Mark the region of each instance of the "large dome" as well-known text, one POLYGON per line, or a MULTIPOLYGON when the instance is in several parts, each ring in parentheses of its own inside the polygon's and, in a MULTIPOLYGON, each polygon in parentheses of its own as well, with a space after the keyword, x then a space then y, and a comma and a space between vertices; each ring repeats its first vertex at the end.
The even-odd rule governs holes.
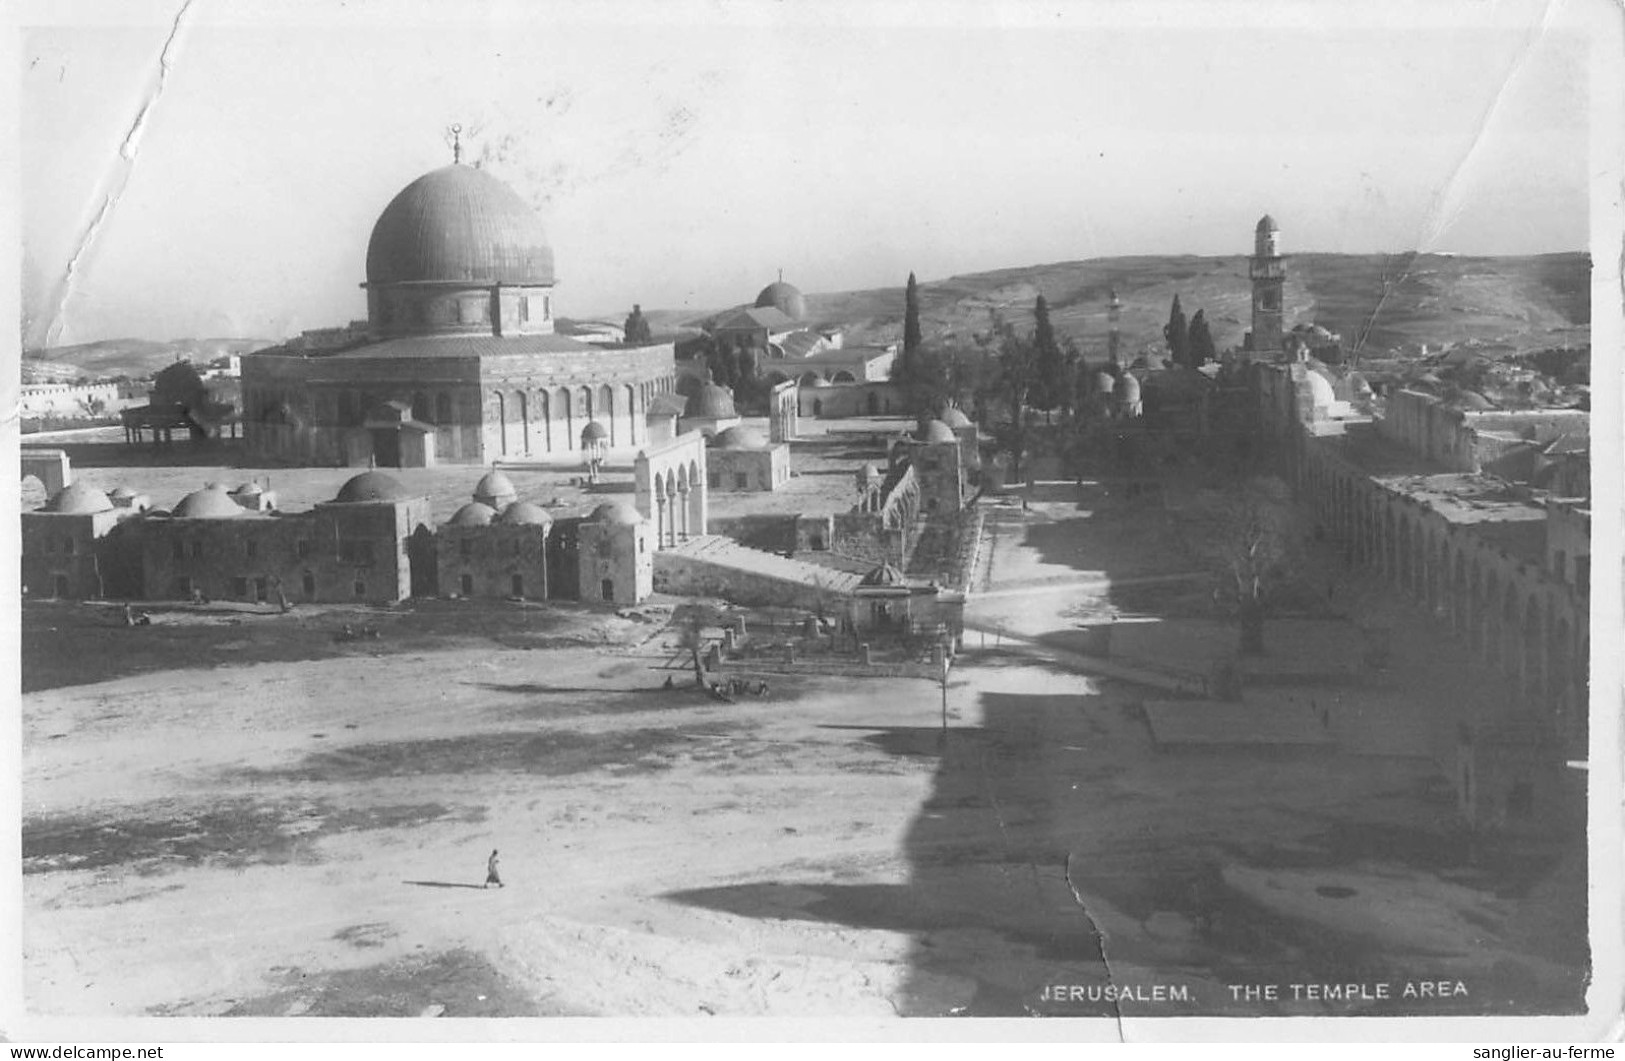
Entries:
POLYGON ((453 165, 432 171, 409 184, 385 208, 371 232, 366 265, 367 282, 372 285, 418 282, 465 282, 552 285, 554 280, 553 255, 537 215, 515 191, 483 170, 463 165, 453 165))
POLYGON ((756 308, 777 308, 787 316, 795 320, 802 320, 806 315, 806 301, 802 293, 793 285, 780 280, 765 287, 758 295, 754 304, 756 308))

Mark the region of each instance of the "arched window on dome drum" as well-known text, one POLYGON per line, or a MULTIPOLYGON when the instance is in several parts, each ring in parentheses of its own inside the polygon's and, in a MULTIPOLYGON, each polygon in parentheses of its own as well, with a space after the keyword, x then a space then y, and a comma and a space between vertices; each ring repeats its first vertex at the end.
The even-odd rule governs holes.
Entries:
POLYGON ((530 318, 530 300, 528 295, 521 295, 518 300, 518 319, 521 324, 525 324, 529 322, 530 318))
POLYGON ((411 400, 411 415, 413 419, 422 422, 430 422, 430 410, 429 401, 425 393, 421 391, 413 392, 411 400))
POLYGON ((638 443, 638 421, 639 411, 635 388, 628 383, 625 388, 627 436, 623 444, 631 445, 638 443))
POLYGON ((516 391, 513 396, 515 423, 517 434, 512 449, 516 452, 524 453, 529 451, 529 434, 530 430, 528 402, 524 392, 516 391))
POLYGON ((595 411, 594 406, 594 395, 591 387, 583 386, 580 392, 580 410, 583 426, 594 418, 595 411))
POLYGON ((572 397, 568 389, 561 388, 558 394, 558 409, 556 414, 563 428, 563 444, 558 448, 565 449, 575 448, 573 427, 574 416, 572 397))
POLYGON ((540 390, 536 396, 536 417, 541 438, 541 448, 545 451, 552 451, 552 431, 549 394, 546 390, 540 390))

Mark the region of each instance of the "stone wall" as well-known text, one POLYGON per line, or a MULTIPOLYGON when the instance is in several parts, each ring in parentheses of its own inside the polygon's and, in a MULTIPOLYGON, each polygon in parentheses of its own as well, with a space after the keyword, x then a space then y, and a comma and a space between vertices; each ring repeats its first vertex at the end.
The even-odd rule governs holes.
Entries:
POLYGON ((437 581, 440 594, 469 597, 546 599, 550 595, 548 586, 547 527, 534 525, 511 525, 498 523, 484 526, 459 526, 445 523, 436 529, 437 581))
POLYGON ((675 595, 721 598, 737 604, 768 607, 799 607, 815 613, 822 607, 827 614, 837 614, 841 597, 836 593, 805 584, 747 571, 734 566, 710 563, 702 559, 671 551, 661 551, 654 556, 654 591, 675 595))
POLYGON ((763 514, 728 517, 712 517, 708 532, 725 536, 751 548, 783 555, 789 554, 799 549, 798 532, 801 517, 795 515, 763 514))
POLYGON ((903 529, 889 530, 884 527, 883 518, 879 513, 847 512, 832 516, 832 533, 830 550, 844 556, 874 564, 889 563, 900 568, 907 564, 911 536, 903 529))

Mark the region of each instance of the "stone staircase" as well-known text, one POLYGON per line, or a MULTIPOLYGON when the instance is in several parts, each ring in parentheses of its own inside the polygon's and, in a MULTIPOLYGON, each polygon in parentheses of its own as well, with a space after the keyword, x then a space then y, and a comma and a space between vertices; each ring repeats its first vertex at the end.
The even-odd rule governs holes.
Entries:
POLYGON ((800 607, 812 609, 831 608, 840 600, 850 596, 861 580, 859 575, 747 547, 730 538, 718 535, 701 535, 655 553, 654 574, 656 591, 688 595, 713 596, 748 605, 800 607))

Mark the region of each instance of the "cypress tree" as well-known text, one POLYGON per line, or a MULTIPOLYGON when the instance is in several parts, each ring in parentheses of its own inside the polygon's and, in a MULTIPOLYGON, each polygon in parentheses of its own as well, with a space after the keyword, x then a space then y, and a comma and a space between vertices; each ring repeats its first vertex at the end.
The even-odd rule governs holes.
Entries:
POLYGON ((1176 293, 1173 300, 1169 321, 1163 330, 1172 359, 1179 365, 1188 365, 1189 345, 1188 325, 1181 306, 1179 295, 1176 293))
POLYGON ((911 368, 915 367, 922 340, 919 312, 919 302, 916 275, 911 271, 908 277, 905 296, 905 313, 903 343, 903 359, 905 367, 911 368))
POLYGON ((1205 315, 1205 311, 1200 309, 1191 318, 1188 334, 1188 354, 1190 367, 1199 367, 1208 361, 1217 359, 1217 353, 1205 315))
POLYGON ((1056 338, 1045 297, 1039 294, 1035 303, 1035 329, 1033 339, 1033 371, 1028 396, 1029 405, 1045 412, 1047 421, 1049 412, 1063 403, 1059 391, 1064 384, 1065 368, 1063 356, 1056 338))

